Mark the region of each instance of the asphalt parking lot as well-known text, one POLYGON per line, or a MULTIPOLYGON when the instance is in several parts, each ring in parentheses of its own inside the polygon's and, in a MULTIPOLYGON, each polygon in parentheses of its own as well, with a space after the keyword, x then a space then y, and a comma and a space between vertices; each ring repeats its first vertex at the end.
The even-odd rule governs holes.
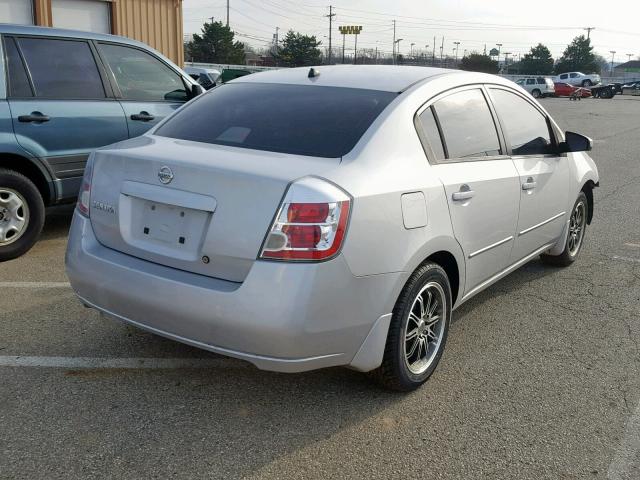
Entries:
POLYGON ((640 97, 617 97, 612 100, 541 99, 561 126, 595 138, 593 155, 600 170, 601 187, 595 191, 596 210, 580 260, 568 269, 554 269, 535 260, 479 295, 455 312, 447 348, 438 370, 422 389, 407 395, 384 392, 362 375, 343 368, 291 375, 262 372, 249 365, 210 354, 102 318, 76 301, 64 275, 64 250, 72 209, 58 207, 48 218, 43 238, 26 257, 0 265, 0 479, 104 478, 261 478, 606 479, 640 479, 640 182, 640 97))

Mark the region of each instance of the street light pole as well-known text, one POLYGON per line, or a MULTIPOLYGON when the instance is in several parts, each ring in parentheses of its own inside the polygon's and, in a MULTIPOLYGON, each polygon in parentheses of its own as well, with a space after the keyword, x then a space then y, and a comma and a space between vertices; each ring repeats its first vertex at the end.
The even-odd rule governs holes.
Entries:
POLYGON ((400 48, 399 46, 400 42, 404 39, 400 38, 395 40, 395 46, 396 44, 395 50, 396 62, 397 64, 397 57, 398 57, 400 53, 400 48))
POLYGON ((614 68, 614 59, 616 51, 610 51, 610 52, 612 55, 611 63, 611 67, 610 72, 611 72, 611 76, 613 76, 614 68))
POLYGON ((496 46, 498 46, 498 56, 497 61, 498 59, 498 64, 499 64, 501 48, 503 44, 501 43, 497 43, 496 46))
POLYGON ((410 56, 413 57, 413 48, 415 44, 416 43, 411 43, 410 46, 410 56))
POLYGON ((452 42, 456 45, 455 50, 455 60, 454 65, 457 65, 458 52, 460 43, 459 41, 454 41, 456 42, 452 42))

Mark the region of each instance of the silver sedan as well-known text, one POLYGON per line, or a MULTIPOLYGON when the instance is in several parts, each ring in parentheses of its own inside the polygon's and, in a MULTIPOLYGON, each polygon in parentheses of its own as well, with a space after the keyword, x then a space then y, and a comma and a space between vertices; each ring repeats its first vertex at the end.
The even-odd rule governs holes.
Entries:
POLYGON ((585 152, 591 149, 591 140, 573 132, 562 132, 538 102, 512 82, 490 75, 418 67, 338 66, 271 71, 244 77, 200 95, 144 136, 99 149, 90 158, 70 233, 66 262, 69 279, 81 301, 111 317, 197 347, 246 360, 262 369, 292 372, 339 365, 373 373, 385 386, 402 391, 418 387, 432 374, 443 353, 453 310, 485 288, 539 255, 551 266, 569 266, 579 255, 594 210, 592 191, 600 181, 595 164, 585 152))

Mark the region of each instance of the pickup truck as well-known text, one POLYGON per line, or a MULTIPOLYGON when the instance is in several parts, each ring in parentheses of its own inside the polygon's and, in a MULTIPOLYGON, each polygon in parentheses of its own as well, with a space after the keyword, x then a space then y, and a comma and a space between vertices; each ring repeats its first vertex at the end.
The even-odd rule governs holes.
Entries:
POLYGON ((601 83, 601 79, 600 75, 596 74, 586 74, 579 72, 568 72, 566 73, 562 73, 558 75, 554 78, 554 82, 559 83, 568 83, 575 86, 589 87, 601 83))

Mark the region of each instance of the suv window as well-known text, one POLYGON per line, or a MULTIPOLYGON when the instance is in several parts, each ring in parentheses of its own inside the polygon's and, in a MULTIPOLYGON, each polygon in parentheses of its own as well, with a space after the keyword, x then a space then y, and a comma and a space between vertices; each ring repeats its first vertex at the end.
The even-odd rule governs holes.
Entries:
POLYGON ((137 48, 111 44, 99 44, 99 50, 111 69, 120 90, 123 99, 142 101, 178 101, 183 102, 189 99, 184 82, 180 76, 157 58, 137 48))
POLYGON ((433 107, 437 115, 445 145, 445 151, 449 159, 500 155, 500 146, 494 121, 481 89, 471 89, 452 94, 436 102, 433 107))
POLYGON ((446 158, 442 142, 437 124, 434 115, 433 109, 430 107, 423 111, 419 116, 419 120, 427 140, 437 160, 441 160, 446 158))
POLYGON ((527 79, 527 85, 534 85, 535 83, 535 79, 527 79))
POLYGON ((541 84, 542 85, 546 84, 545 78, 541 77, 536 78, 537 84, 541 84))
POLYGON ((568 74, 561 74, 560 77, 560 79, 566 79, 568 78, 568 74))
POLYGON ((12 97, 32 97, 33 94, 23 62, 19 54, 14 38, 6 38, 5 43, 6 54, 7 58, 9 95, 12 97))
POLYGON ((18 44, 31 75, 36 96, 40 97, 60 99, 94 99, 105 98, 105 92, 101 77, 89 44, 85 41, 42 38, 17 38, 18 44))
POLYGON ((553 153, 553 146, 546 117, 531 104, 516 94, 500 89, 490 89, 496 110, 501 119, 501 123, 511 145, 513 155, 537 155, 553 153))
POLYGON ((578 77, 578 74, 576 73, 572 73, 568 76, 570 76, 570 78, 574 78, 578 77))
POLYGON ((259 150, 320 157, 335 158, 341 157, 351 150, 376 118, 393 99, 397 97, 397 93, 362 89, 297 85, 240 82, 220 86, 197 98, 174 115, 156 131, 157 135, 185 140, 259 150))

